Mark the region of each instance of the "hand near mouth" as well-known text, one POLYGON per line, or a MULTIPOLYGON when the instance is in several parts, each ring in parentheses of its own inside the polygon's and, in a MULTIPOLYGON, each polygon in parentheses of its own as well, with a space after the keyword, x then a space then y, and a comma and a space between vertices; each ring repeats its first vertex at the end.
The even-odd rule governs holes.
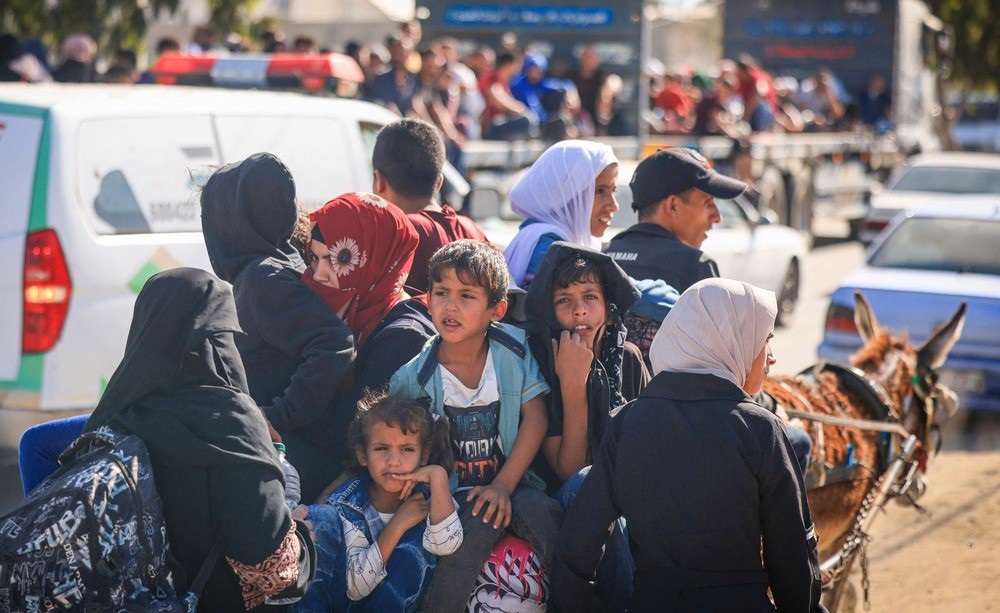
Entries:
POLYGON ((556 374, 561 381, 581 380, 585 383, 589 374, 594 355, 593 351, 589 348, 578 332, 563 330, 558 341, 552 340, 555 362, 556 374))
POLYGON ((402 501, 409 497, 412 492, 415 485, 422 482, 434 485, 435 480, 447 484, 448 475, 444 468, 438 465, 433 464, 420 467, 410 473, 394 473, 390 474, 391 477, 405 482, 399 497, 402 501))

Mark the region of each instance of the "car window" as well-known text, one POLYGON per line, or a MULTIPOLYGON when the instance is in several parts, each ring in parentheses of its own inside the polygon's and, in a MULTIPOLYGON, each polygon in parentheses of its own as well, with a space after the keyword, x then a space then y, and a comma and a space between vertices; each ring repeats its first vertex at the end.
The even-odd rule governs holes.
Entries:
POLYGON ((77 186, 91 222, 99 234, 119 234, 173 232, 197 232, 201 230, 198 193, 193 176, 201 169, 218 164, 219 158, 208 115, 192 117, 125 118, 90 120, 82 123, 79 132, 77 186))
POLYGON ((959 107, 960 116, 959 123, 982 121, 994 121, 1000 118, 1000 102, 993 100, 985 100, 981 101, 969 101, 959 107))
POLYGON ((725 199, 715 199, 715 203, 719 210, 723 220, 717 225, 720 227, 732 228, 745 226, 748 221, 744 212, 733 200, 725 199))
POLYGON ((1000 168, 973 168, 927 165, 929 166, 914 166, 902 175, 891 187, 891 191, 908 191, 971 194, 1000 194, 1000 168))
POLYGON ((352 140, 358 138, 349 131, 347 122, 327 117, 292 117, 286 116, 264 117, 255 116, 239 117, 222 116, 216 119, 224 162, 238 161, 254 153, 265 151, 273 154, 283 161, 291 171, 295 180, 298 205, 307 210, 315 210, 331 199, 345 192, 360 189, 370 189, 370 171, 362 173, 361 168, 370 166, 370 156, 364 160, 357 160, 351 152, 356 150, 352 140), (356 177, 368 176, 368 184, 357 185, 356 177))
POLYGON ((373 154, 376 141, 379 132, 383 126, 382 125, 368 122, 360 122, 359 125, 364 149, 370 161, 373 154))
POLYGON ((898 226, 872 255, 868 264, 875 267, 1000 274, 1000 221, 974 219, 922 218, 911 218, 898 226))

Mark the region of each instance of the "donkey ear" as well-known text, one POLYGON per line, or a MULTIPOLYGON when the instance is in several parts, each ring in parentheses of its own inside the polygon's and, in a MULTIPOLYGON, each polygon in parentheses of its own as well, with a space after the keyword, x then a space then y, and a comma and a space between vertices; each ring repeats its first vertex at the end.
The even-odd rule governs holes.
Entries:
POLYGON ((923 364, 932 369, 936 369, 944 363, 949 353, 959 338, 963 330, 967 307, 967 303, 963 301, 955 313, 948 322, 942 325, 936 330, 932 334, 917 351, 918 363, 923 364))
POLYGON ((856 326, 863 342, 866 343, 875 336, 880 329, 880 325, 877 320, 868 301, 859 291, 854 291, 855 304, 854 317, 856 326))

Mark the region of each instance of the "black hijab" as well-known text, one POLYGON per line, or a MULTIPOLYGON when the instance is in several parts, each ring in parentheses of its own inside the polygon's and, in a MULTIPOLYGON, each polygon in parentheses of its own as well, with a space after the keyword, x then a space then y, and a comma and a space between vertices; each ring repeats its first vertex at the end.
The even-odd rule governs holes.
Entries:
POLYGON ((206 271, 180 267, 150 277, 137 298, 123 358, 83 431, 90 431, 104 425, 119 425, 142 438, 152 453, 177 466, 195 466, 253 464, 271 468, 279 479, 283 474, 273 452, 264 417, 247 392, 246 376, 232 335, 241 333, 231 292, 225 284, 206 271))
POLYGON ((256 153, 241 161, 222 166, 208 180, 201 193, 201 212, 203 233, 212 266, 218 276, 231 283, 242 270, 251 263, 267 258, 301 275, 305 267, 304 262, 289 241, 297 221, 296 189, 293 178, 288 168, 276 157, 269 153, 256 153))

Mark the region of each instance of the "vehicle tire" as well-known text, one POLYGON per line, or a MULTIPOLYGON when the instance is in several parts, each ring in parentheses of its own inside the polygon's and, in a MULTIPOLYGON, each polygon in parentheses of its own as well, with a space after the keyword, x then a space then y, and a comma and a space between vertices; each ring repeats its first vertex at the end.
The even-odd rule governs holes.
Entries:
POLYGON ((777 304, 778 308, 776 318, 775 325, 781 327, 785 327, 790 324, 792 316, 798 301, 800 286, 800 277, 799 262, 794 258, 790 263, 785 275, 777 300, 777 304))

